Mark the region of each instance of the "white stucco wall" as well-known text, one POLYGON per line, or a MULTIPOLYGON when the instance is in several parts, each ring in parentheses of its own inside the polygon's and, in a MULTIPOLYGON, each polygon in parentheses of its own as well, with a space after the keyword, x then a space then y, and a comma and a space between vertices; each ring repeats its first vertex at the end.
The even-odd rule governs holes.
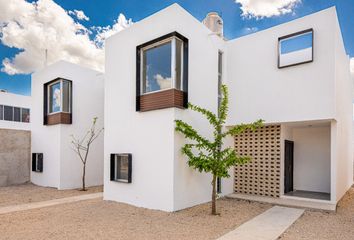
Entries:
POLYGON ((227 63, 228 73, 227 81, 230 89, 230 112, 228 121, 229 125, 242 122, 251 122, 259 118, 263 119, 268 123, 273 123, 310 120, 329 119, 335 118, 335 83, 334 79, 335 67, 334 63, 335 53, 334 33, 335 7, 265 30, 227 42, 228 59, 227 63), (281 69, 277 68, 277 54, 278 38, 293 33, 304 30, 314 28, 314 62, 281 69))
MULTIPOLYGON (((106 47, 105 124, 106 128, 105 141, 105 166, 104 199, 118 201, 149 208, 173 211, 192 206, 199 203, 210 201, 211 197, 211 176, 189 168, 185 158, 181 156, 180 149, 184 141, 182 137, 174 131, 174 119, 182 119, 187 121, 203 133, 206 137, 210 137, 210 128, 207 122, 199 115, 186 110, 182 110, 173 108, 140 113, 135 111, 136 83, 136 46, 169 33, 176 31, 189 39, 189 101, 206 108, 216 111, 217 105, 217 59, 218 49, 223 50, 223 41, 213 34, 205 27, 179 6, 175 4, 137 23, 107 40, 106 47), (132 176, 132 184, 127 184, 109 181, 109 157, 111 153, 121 153, 124 152, 132 153, 133 157, 132 176)), ((225 183, 225 192, 232 192, 232 185, 229 180, 228 184, 225 183)))
MULTIPOLYGON (((91 127, 92 119, 98 116, 97 128, 102 128, 104 120, 103 115, 103 101, 104 81, 102 73, 101 73, 66 62, 60 61, 32 75, 32 94, 33 98, 32 123, 32 153, 44 153, 43 168, 43 173, 31 172, 31 181, 35 184, 43 186, 49 186, 64 189, 77 188, 81 186, 82 163, 71 148, 71 134, 77 137, 83 137, 88 129, 91 127), (73 96, 73 123, 69 125, 60 124, 47 126, 43 125, 43 84, 60 77, 72 80, 73 96)), ((103 133, 92 145, 89 156, 87 167, 86 182, 87 186, 100 185, 103 183, 103 142, 104 138, 103 133)))
MULTIPOLYGON (((7 92, 0 92, 0 105, 4 105, 16 107, 26 108, 30 109, 30 115, 32 114, 31 111, 31 97, 7 92)), ((31 120, 30 118, 30 123, 19 122, 11 121, 0 120, 0 128, 8 129, 21 130, 30 130, 31 128, 31 120)))
POLYGON ((330 193, 330 142, 330 126, 316 127, 293 128, 292 134, 294 143, 294 189, 301 190, 330 193))

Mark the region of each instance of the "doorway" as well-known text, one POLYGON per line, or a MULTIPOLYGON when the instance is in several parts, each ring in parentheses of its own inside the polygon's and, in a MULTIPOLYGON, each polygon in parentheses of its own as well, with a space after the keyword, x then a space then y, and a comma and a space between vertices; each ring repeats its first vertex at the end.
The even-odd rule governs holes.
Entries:
POLYGON ((285 140, 285 151, 284 164, 285 162, 284 171, 284 192, 285 194, 293 191, 293 182, 294 162, 294 143, 293 141, 285 140))

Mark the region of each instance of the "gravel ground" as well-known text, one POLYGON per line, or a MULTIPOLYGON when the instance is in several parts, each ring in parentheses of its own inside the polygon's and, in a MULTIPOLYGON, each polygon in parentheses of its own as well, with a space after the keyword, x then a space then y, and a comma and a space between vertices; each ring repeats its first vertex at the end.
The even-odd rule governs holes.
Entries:
POLYGON ((222 199, 218 200, 218 205, 221 216, 210 216, 210 204, 204 204, 174 213, 169 213, 141 208, 134 207, 129 205, 108 201, 103 201, 99 199, 91 200, 38 209, 0 215, 0 237, 2 240, 9 239, 13 240, 22 239, 30 240, 31 239, 73 239, 77 240, 84 239, 134 240, 147 239, 166 239, 173 240, 198 239, 202 240, 215 239, 268 209, 272 206, 268 204, 253 203, 228 199, 222 199))
POLYGON ((306 211, 303 216, 294 223, 279 239, 284 240, 354 240, 354 188, 352 187, 339 203, 336 213, 332 212, 318 211, 306 211))
POLYGON ((36 186, 32 184, 28 183, 29 184, 25 184, 7 187, 0 187, 0 207, 27 203, 43 201, 54 199, 62 198, 92 193, 98 192, 102 192, 102 186, 88 188, 88 191, 70 190, 62 190, 58 191, 56 188, 42 187, 36 186))

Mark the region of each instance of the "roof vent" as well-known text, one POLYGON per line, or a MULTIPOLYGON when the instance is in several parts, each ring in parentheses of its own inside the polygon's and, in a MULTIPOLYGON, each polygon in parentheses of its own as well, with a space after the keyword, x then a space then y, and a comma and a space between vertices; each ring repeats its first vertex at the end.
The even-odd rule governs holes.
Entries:
POLYGON ((0 89, 0 92, 5 93, 9 92, 5 89, 0 89))
POLYGON ((217 12, 209 12, 203 21, 203 24, 212 31, 212 32, 221 37, 223 37, 223 21, 222 19, 217 12))

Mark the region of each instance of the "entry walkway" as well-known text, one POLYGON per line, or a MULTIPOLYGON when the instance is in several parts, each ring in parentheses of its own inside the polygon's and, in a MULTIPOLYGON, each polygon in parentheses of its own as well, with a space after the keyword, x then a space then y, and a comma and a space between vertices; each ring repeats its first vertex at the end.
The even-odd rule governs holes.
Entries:
POLYGON ((87 200, 99 198, 103 197, 103 192, 98 192, 100 193, 87 194, 78 196, 63 198, 55 199, 46 201, 29 203, 2 207, 0 209, 0 214, 3 214, 27 210, 40 208, 52 206, 62 204, 76 202, 84 200, 87 200))
POLYGON ((285 207, 275 206, 238 227, 234 230, 217 239, 220 240, 275 240, 289 227, 303 214, 304 210, 302 209, 289 208, 285 207))

